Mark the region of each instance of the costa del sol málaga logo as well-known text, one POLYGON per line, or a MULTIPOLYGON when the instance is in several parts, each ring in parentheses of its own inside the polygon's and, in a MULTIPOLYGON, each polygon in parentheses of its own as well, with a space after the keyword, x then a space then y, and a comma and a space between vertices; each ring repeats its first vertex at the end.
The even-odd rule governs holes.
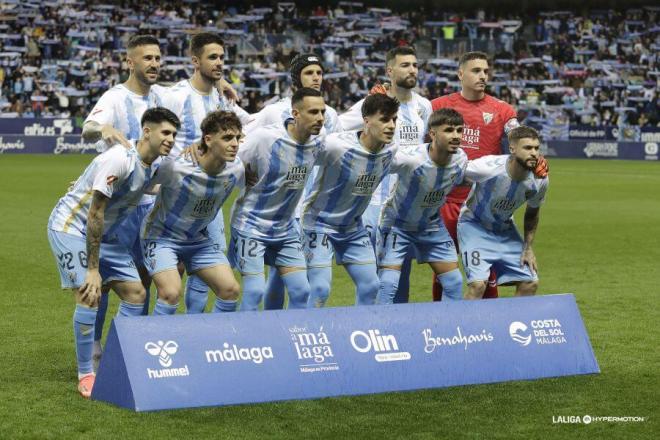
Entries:
POLYGON ((145 350, 150 354, 154 356, 158 356, 159 363, 166 368, 172 365, 172 356, 176 353, 178 349, 178 344, 173 341, 162 342, 164 341, 157 341, 157 343, 149 342, 145 343, 145 350))
POLYGON ((527 325, 519 321, 515 321, 510 324, 509 331, 511 338, 516 342, 523 346, 529 345, 531 341, 531 334, 526 334, 528 329, 527 325))

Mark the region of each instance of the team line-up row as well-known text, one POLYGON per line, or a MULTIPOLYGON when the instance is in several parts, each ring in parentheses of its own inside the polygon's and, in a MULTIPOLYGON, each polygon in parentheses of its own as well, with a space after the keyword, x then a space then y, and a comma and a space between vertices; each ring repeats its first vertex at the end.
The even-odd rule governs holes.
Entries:
POLYGON ((128 62, 131 72, 128 81, 106 92, 89 115, 82 135, 101 140, 112 147, 94 159, 67 194, 59 200, 49 219, 48 236, 60 273, 63 288, 72 289, 77 302, 74 320, 81 395, 88 396, 94 381, 92 360, 94 328, 102 328, 97 307, 104 287, 113 289, 120 296, 119 316, 143 315, 148 296, 143 285, 153 279, 158 295, 153 314, 173 314, 177 310, 181 289, 180 263, 189 274, 185 296, 188 312, 203 312, 209 286, 216 294, 214 312, 236 311, 240 287, 230 267, 240 271, 243 284, 241 310, 257 310, 265 296, 266 309, 282 308, 286 290, 289 308, 323 307, 330 293, 332 259, 345 267, 356 286, 356 304, 387 304, 406 300, 411 257, 430 265, 446 299, 462 299, 462 279, 457 262, 456 237, 468 282, 467 299, 481 298, 492 275, 498 284, 516 284, 518 294, 534 294, 537 286, 536 261, 531 247, 548 182, 539 149, 538 133, 518 124, 513 109, 485 94, 489 63, 484 53, 468 53, 461 58, 459 74, 464 90, 433 104, 416 94, 417 62, 414 50, 403 46, 389 51, 386 62, 391 86, 367 97, 341 116, 325 105, 320 89, 323 69, 316 55, 301 55, 292 61, 291 74, 297 89, 292 98, 274 103, 255 116, 246 114, 214 88, 221 81, 224 52, 221 40, 215 34, 198 34, 190 41, 194 76, 167 89, 155 85, 160 65, 160 48, 151 36, 135 36, 128 44, 128 62), (226 247, 221 206, 235 188, 240 191, 231 213, 231 240, 226 247), (514 210, 526 203, 523 239, 511 220, 514 210), (499 155, 499 139, 508 132, 510 155, 499 155), (498 149, 490 152, 485 144, 493 144, 496 137, 498 149), (447 207, 453 211, 454 225, 448 220, 447 207), (264 265, 271 266, 266 287, 264 265))

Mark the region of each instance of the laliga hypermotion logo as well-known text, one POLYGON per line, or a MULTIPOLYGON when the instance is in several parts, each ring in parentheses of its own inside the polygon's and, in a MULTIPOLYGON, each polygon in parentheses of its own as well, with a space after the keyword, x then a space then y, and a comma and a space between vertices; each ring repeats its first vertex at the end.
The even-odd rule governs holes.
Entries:
POLYGON ((178 344, 173 341, 162 342, 164 341, 157 341, 157 343, 149 342, 145 343, 145 350, 150 354, 154 356, 158 356, 160 364, 164 367, 170 367, 172 364, 172 360, 171 356, 175 354, 178 349, 178 344))
POLYGON ((516 342, 523 346, 529 345, 531 341, 531 334, 525 336, 525 332, 527 332, 528 328, 525 324, 521 322, 515 321, 510 324, 509 331, 511 338, 516 342))

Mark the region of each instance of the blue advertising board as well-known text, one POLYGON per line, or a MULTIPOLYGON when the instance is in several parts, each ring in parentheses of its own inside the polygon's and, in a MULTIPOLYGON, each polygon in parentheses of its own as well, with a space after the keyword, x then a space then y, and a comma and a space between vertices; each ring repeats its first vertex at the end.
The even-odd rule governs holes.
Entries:
POLYGON ((547 141, 546 145, 542 148, 543 154, 549 157, 570 158, 604 159, 645 160, 657 161, 659 158, 659 147, 657 142, 624 142, 595 140, 593 141, 547 141))
POLYGON ((599 369, 573 295, 565 294, 480 301, 469 301, 259 312, 114 318, 91 398, 142 411, 353 395, 596 373, 599 369))

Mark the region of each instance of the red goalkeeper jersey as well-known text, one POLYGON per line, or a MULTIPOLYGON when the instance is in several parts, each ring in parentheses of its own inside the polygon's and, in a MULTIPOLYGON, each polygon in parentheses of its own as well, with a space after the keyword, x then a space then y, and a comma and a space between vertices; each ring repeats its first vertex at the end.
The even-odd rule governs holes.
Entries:
MULTIPOLYGON (((497 155, 502 154, 501 147, 502 136, 509 131, 519 125, 516 112, 512 106, 505 102, 488 95, 478 101, 469 101, 462 97, 459 91, 445 96, 439 97, 431 101, 433 111, 443 108, 451 108, 462 114, 464 121, 464 127, 461 145, 470 160, 489 155, 497 155)), ((447 197, 448 202, 461 203, 467 198, 470 188, 465 186, 461 186, 454 189, 447 197)))

